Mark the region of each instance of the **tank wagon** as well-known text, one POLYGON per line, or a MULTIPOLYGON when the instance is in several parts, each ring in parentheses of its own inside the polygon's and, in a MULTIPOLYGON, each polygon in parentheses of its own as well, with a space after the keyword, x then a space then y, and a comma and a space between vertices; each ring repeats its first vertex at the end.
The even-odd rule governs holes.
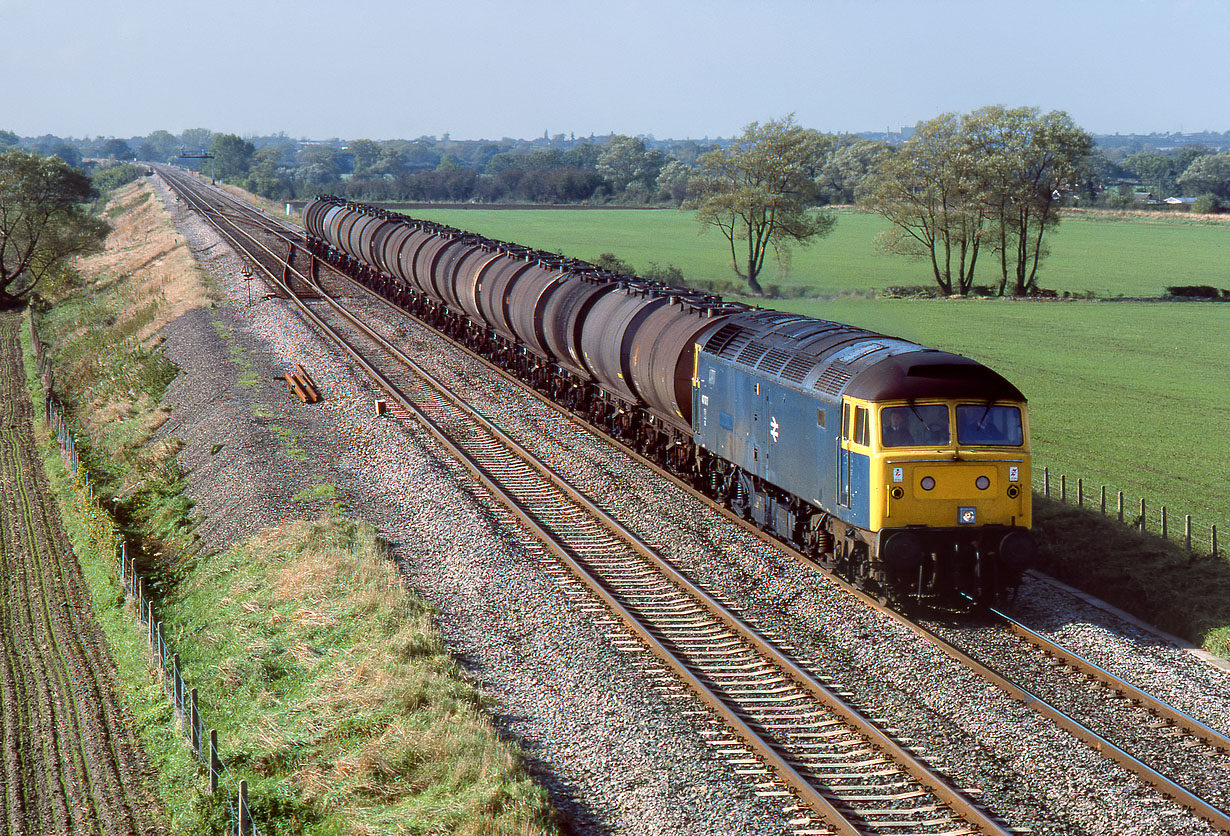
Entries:
POLYGON ((998 373, 970 359, 847 325, 729 302, 713 295, 604 271, 588 263, 532 250, 324 195, 304 208, 310 252, 511 372, 588 421, 699 487, 738 514, 805 552, 823 566, 898 604, 961 605, 969 599, 987 602, 1014 590, 1033 559, 1028 418, 1025 397, 998 373))

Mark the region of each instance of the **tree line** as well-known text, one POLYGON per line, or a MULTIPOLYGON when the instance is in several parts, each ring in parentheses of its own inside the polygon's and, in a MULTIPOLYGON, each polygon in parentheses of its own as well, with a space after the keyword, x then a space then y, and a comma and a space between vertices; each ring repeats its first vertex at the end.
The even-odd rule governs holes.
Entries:
MULTIPOLYGON (((618 135, 583 138, 546 134, 537 140, 455 141, 446 136, 381 142, 365 139, 307 142, 279 136, 245 138, 195 127, 176 135, 163 130, 133 139, 68 140, 50 136, 24 139, 0 130, 0 150, 32 152, 64 162, 70 168, 99 166, 98 160, 144 160, 201 166, 180 154, 209 152, 216 177, 276 200, 302 199, 323 191, 362 201, 672 205, 695 209, 701 228, 718 230, 729 251, 731 267, 753 294, 762 294, 759 278, 769 258, 786 266, 793 246, 808 246, 831 231, 837 218, 824 207, 849 203, 887 218, 891 226, 878 243, 883 250, 924 261, 940 293, 967 295, 977 279, 1002 296, 1035 293, 1048 239, 1065 205, 1128 208, 1175 193, 1198 196, 1196 211, 1215 211, 1230 198, 1230 154, 1200 144, 1166 148, 1119 142, 1102 148, 1064 112, 994 106, 963 114, 943 114, 891 139, 827 134, 797 125, 792 117, 749 125, 738 138, 708 141, 666 141, 618 135)), ((0 294, 16 275, 31 276, 30 258, 14 261, 13 236, 0 229, 6 263, 0 275, 0 294)))

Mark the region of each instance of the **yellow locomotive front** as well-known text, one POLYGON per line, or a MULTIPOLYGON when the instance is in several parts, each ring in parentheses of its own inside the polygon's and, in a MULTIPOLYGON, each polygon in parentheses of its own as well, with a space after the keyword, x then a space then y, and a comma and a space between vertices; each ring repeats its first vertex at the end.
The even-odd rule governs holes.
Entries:
POLYGON ((891 584, 915 598, 943 598, 955 590, 979 599, 1018 585, 1020 574, 1033 560, 1035 548, 1031 534, 1031 477, 1027 411, 1023 401, 973 401, 949 400, 865 403, 875 432, 870 434, 869 529, 878 532, 878 553, 891 584))

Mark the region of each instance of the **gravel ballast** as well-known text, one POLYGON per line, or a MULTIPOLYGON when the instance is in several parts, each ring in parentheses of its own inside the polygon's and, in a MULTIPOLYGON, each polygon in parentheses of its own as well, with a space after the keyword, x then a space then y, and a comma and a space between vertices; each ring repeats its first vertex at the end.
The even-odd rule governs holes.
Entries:
MULTIPOLYGON (((338 486, 353 514, 372 521, 390 542, 411 587, 440 609, 439 624, 451 649, 492 700, 496 725, 519 741, 573 833, 788 833, 780 799, 759 797, 705 742, 715 729, 694 700, 679 695, 653 658, 619 650, 602 615, 579 606, 553 563, 413 422, 373 416, 374 391, 279 299, 261 298, 250 304, 239 261, 200 220, 168 200, 166 204, 229 300, 217 308, 186 314, 164 331, 167 353, 183 370, 168 398, 175 411, 163 432, 180 437, 203 548, 216 550, 277 522, 320 515, 320 504, 294 501, 296 494, 321 482, 338 486), (307 367, 326 399, 306 407, 272 380, 296 363, 307 367)), ((411 325, 388 325, 403 345, 438 356, 433 369, 472 388, 487 417, 533 438, 540 455, 711 589, 740 604, 750 620, 797 647, 864 708, 925 748, 929 760, 1010 822, 1038 833, 1211 833, 1210 829, 1090 750, 984 683, 893 622, 868 611, 824 578, 734 525, 615 449, 569 423, 498 376, 446 351, 411 325)), ((1139 656, 1170 697, 1210 725, 1226 722, 1230 678, 1175 648, 1091 618, 1083 601, 1040 589, 1032 580, 1022 593, 1028 616, 1048 627, 1076 652, 1105 659, 1139 656)))

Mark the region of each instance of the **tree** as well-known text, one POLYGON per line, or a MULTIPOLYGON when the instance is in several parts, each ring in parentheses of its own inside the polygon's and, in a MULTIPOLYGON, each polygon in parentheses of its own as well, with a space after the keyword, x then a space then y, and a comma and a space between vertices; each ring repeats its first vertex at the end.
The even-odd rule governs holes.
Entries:
POLYGON ((1220 153, 1197 157, 1176 181, 1186 195, 1211 194, 1221 199, 1230 199, 1230 153, 1220 153))
POLYGON ((882 250, 928 260, 937 286, 946 295, 967 293, 972 286, 976 264, 983 240, 986 210, 978 195, 978 185, 973 168, 974 160, 964 145, 960 116, 945 114, 918 125, 914 134, 897 153, 884 159, 870 186, 867 205, 894 225, 879 239, 882 250))
POLYGON ((632 184, 639 184, 647 191, 654 189, 660 172, 665 162, 665 156, 659 151, 647 148, 644 141, 639 138, 615 135, 596 160, 596 171, 609 182, 616 193, 626 192, 632 184))
POLYGON ((847 141, 840 142, 828 156, 817 178, 818 193, 824 202, 835 204, 839 203, 852 204, 865 197, 875 173, 884 159, 892 153, 893 147, 882 141, 859 138, 852 138, 847 141))
POLYGON ((180 140, 166 130, 154 130, 145 140, 141 148, 141 159, 157 162, 167 162, 177 157, 179 152, 180 140))
POLYGON ((656 182, 659 200, 668 200, 680 205, 686 200, 689 181, 695 172, 693 168, 678 160, 673 159, 661 169, 656 182))
POLYGON ((20 139, 15 133, 5 130, 0 130, 0 149, 4 149, 10 147, 19 145, 20 139))
POLYGON ((752 294, 764 295, 758 280, 767 252, 772 248, 781 264, 788 260, 791 244, 806 246, 830 232, 836 219, 828 213, 812 211, 815 195, 814 174, 822 162, 826 141, 816 132, 796 125, 791 115, 765 124, 751 123, 731 146, 704 154, 699 160, 700 172, 691 185, 698 197, 694 204, 702 228, 716 227, 729 242, 733 270, 746 281, 752 294))
POLYGON ((127 142, 123 140, 113 138, 105 141, 100 148, 100 156, 111 159, 120 160, 130 160, 135 159, 135 154, 127 142))
POLYGON ((353 171, 356 177, 369 175, 381 156, 381 145, 369 139, 357 139, 349 143, 348 149, 354 160, 353 171))
POLYGON ((180 142, 183 150, 189 153, 195 153, 203 151, 210 145, 213 134, 211 130, 203 128, 191 128, 182 132, 180 136, 180 142))
POLYGON ((79 205, 95 196, 89 178, 57 157, 42 157, 13 149, 0 153, 0 310, 19 307, 43 278, 61 268, 71 257, 100 251, 110 229, 105 222, 86 213, 79 205))
POLYGON ((214 157, 216 175, 223 180, 240 181, 248 175, 255 150, 252 143, 231 134, 214 134, 210 150, 214 157))
POLYGON ((1075 125, 1066 113, 1055 111, 1040 116, 1036 108, 1008 109, 994 105, 963 116, 947 114, 920 125, 914 136, 882 166, 872 188, 869 205, 892 222, 895 228, 881 240, 889 251, 930 258, 934 278, 943 292, 965 294, 971 289, 979 252, 989 245, 999 256, 1001 272, 999 291, 1022 296, 1036 287, 1038 267, 1047 253, 1043 236, 1058 224, 1062 196, 1078 187, 1094 144, 1089 134, 1075 125))
POLYGON ((975 110, 965 121, 964 130, 980 182, 981 198, 993 222, 1001 269, 999 294, 1003 296, 1010 280, 1013 295, 1024 295, 1036 288, 1038 267, 1045 256, 1044 234, 1059 224, 1062 195, 1077 188, 1083 167, 1094 147, 1092 136, 1074 124, 1068 114, 1059 110, 1040 115, 1037 108, 1007 109, 999 105, 975 110))

